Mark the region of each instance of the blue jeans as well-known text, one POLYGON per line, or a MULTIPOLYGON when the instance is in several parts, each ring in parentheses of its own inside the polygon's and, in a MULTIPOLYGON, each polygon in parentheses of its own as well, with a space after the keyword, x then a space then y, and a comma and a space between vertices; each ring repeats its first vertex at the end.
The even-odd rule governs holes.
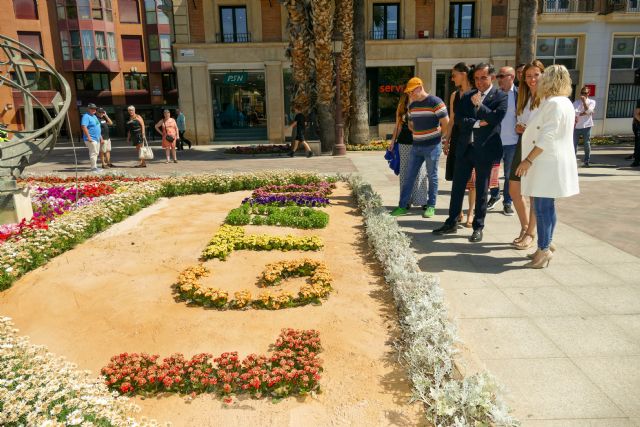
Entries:
POLYGON ((428 146, 416 145, 412 145, 408 168, 408 173, 401 191, 399 206, 405 208, 409 206, 414 184, 418 175, 420 168, 424 162, 426 166, 428 182, 428 198, 427 205, 435 208, 438 188, 438 166, 440 155, 442 150, 441 143, 428 146))
POLYGON ((583 137, 584 147, 584 163, 589 163, 590 159, 590 154, 591 150, 590 143, 590 139, 591 127, 580 129, 574 129, 574 134, 573 136, 575 153, 577 153, 579 138, 581 136, 583 137))
POLYGON ((555 199, 551 198, 534 197, 533 200, 537 222, 538 244, 539 249, 544 250, 548 249, 552 241, 553 235, 557 220, 555 208, 555 199))
MULTIPOLYGON (((512 199, 509 193, 510 172, 514 158, 515 153, 517 144, 503 146, 503 156, 502 156, 504 172, 504 181, 503 194, 504 198, 503 205, 508 205, 512 204, 512 199)), ((491 198, 497 198, 500 193, 499 187, 491 189, 491 198)))

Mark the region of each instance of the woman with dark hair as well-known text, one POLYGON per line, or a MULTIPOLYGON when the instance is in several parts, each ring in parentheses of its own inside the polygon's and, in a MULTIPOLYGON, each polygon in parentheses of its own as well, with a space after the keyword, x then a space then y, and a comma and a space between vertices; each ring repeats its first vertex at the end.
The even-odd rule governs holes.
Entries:
POLYGON ((521 136, 526 129, 528 123, 532 118, 537 109, 540 104, 540 99, 537 95, 537 84, 545 69, 544 65, 538 60, 534 60, 533 62, 526 65, 523 71, 523 80, 520 84, 518 93, 517 108, 516 132, 520 137, 517 144, 514 159, 510 173, 510 180, 509 191, 521 225, 521 231, 518 237, 512 242, 516 249, 525 250, 534 245, 535 241, 536 219, 534 207, 532 202, 528 211, 525 200, 521 193, 521 178, 516 173, 521 158, 522 146, 521 136))
MULTIPOLYGON (((408 126, 409 119, 408 114, 408 107, 409 99, 408 94, 403 93, 398 103, 396 113, 396 122, 389 150, 393 152, 394 144, 399 144, 400 164, 399 178, 400 184, 400 189, 402 189, 404 183, 407 178, 409 161, 413 140, 413 136, 411 131, 408 126)), ((428 180, 426 168, 424 164, 422 164, 415 182, 409 205, 421 206, 425 210, 427 206, 428 196, 428 180)))

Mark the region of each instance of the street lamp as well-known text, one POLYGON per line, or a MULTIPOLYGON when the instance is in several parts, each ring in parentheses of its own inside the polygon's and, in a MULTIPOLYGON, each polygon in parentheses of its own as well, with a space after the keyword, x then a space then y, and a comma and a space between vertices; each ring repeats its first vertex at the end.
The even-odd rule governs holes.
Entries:
POLYGON ((333 156, 341 156, 346 155, 346 147, 344 143, 344 126, 342 112, 340 86, 340 63, 343 44, 342 39, 342 35, 339 33, 334 33, 333 40, 333 51, 335 59, 336 92, 335 99, 335 144, 333 148, 333 156))

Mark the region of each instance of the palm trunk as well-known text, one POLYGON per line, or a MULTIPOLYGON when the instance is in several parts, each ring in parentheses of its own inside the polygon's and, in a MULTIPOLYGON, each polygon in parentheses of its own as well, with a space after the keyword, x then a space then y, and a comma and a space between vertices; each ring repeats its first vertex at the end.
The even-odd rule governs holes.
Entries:
POLYGON ((345 141, 348 141, 348 133, 350 120, 351 102, 353 74, 353 48, 354 40, 353 17, 353 0, 341 0, 337 5, 337 15, 336 19, 338 26, 338 31, 342 36, 343 42, 339 73, 340 79, 340 89, 342 114, 345 132, 345 141))
POLYGON ((352 103, 353 107, 350 125, 349 139, 351 144, 369 144, 369 128, 368 107, 366 77, 366 63, 365 40, 366 36, 365 11, 366 4, 364 0, 353 0, 354 4, 354 33, 353 56, 353 93, 352 103))
POLYGON ((518 12, 518 22, 516 48, 516 63, 531 63, 535 58, 537 16, 538 6, 538 0, 520 0, 518 12))
POLYGON ((311 35, 309 29, 309 20, 308 11, 303 0, 285 0, 284 3, 288 13, 288 22, 287 27, 289 34, 289 44, 286 54, 291 59, 292 67, 292 77, 294 84, 293 106, 306 114, 310 113, 313 92, 311 82, 313 66, 313 61, 310 54, 310 43, 311 35))

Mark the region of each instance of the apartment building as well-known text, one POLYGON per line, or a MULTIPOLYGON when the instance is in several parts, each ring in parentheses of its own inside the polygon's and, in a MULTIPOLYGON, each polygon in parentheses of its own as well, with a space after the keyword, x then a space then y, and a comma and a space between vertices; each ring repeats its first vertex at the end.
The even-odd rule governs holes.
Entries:
POLYGON ((640 97, 640 85, 634 85, 634 72, 640 68, 640 0, 541 0, 539 5, 537 55, 545 64, 562 63, 568 67, 577 86, 590 85, 596 104, 594 130, 596 134, 630 134, 633 108, 640 97))
MULTIPOLYGON (((105 108, 115 122, 114 135, 123 135, 127 105, 134 105, 149 124, 159 119, 163 108, 177 108, 177 87, 171 49, 173 24, 162 0, 0 0, 5 13, 0 16, 0 26, 2 33, 18 40, 41 54, 60 71, 70 84, 73 96, 70 112, 71 131, 76 135, 80 134, 79 119, 90 102, 105 108)), ((23 122, 22 97, 4 88, 0 93, 0 121, 19 129, 23 122)), ((47 105, 55 89, 49 76, 43 75, 37 83, 35 96, 47 105)), ((36 111, 36 124, 42 121, 41 113, 36 111)), ((177 26, 176 35, 182 27, 177 26)))

